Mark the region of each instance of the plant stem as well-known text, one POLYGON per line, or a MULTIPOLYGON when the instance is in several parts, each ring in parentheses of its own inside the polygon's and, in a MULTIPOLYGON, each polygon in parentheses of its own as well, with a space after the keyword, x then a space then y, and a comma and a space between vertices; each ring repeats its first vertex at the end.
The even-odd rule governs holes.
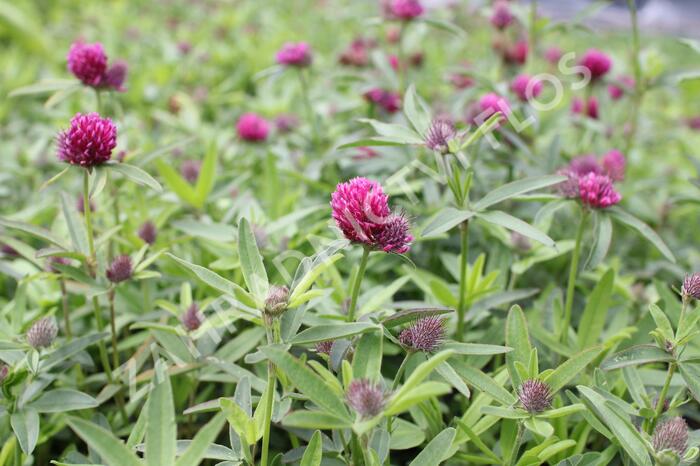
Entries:
POLYGON ((517 454, 520 448, 520 444, 524 433, 523 423, 519 421, 518 424, 518 428, 516 438, 511 451, 510 455, 508 459, 508 466, 514 465, 516 461, 517 454))
POLYGON ((303 70, 299 69, 297 73, 299 77, 301 90, 307 116, 312 129, 312 148, 316 148, 318 144, 319 140, 320 131, 318 127, 318 121, 313 111, 309 94, 309 87, 303 70))
POLYGON ((362 280, 364 275, 370 252, 370 247, 363 247, 363 254, 360 263, 358 273, 354 280, 353 287, 351 294, 351 300, 348 308, 347 321, 350 322, 354 322, 358 296, 362 280))
POLYGON ((22 453, 20 447, 19 441, 15 436, 14 457, 14 465, 17 466, 22 466, 22 453))
POLYGON ((261 457, 261 466, 267 466, 268 462, 272 413, 274 400, 274 395, 276 384, 276 378, 274 365, 268 360, 268 370, 267 387, 265 403, 265 411, 263 441, 261 457))
POLYGON ((468 241, 469 237, 468 220, 460 224, 460 271, 459 296, 457 312, 458 316, 457 327, 455 338, 458 341, 462 341, 464 337, 465 325, 465 318, 467 298, 467 277, 468 255, 468 241))
POLYGON ((657 422, 662 413, 665 402, 676 366, 675 363, 670 363, 668 369, 666 378, 663 386, 658 398, 655 408, 655 413, 653 418, 649 426, 648 433, 651 433, 656 425, 657 422))
POLYGON ((116 370, 120 366, 119 357, 117 346, 117 339, 116 318, 114 298, 115 298, 115 291, 113 287, 109 293, 110 317, 113 358, 113 366, 116 370))
MULTIPOLYGON (((396 390, 402 378, 406 368, 407 362, 413 353, 411 352, 407 352, 399 367, 399 368, 392 383, 392 387, 391 388, 392 392, 396 390)), ((387 432, 391 435, 393 419, 393 416, 389 416, 387 419, 387 432)))
POLYGON ((576 279, 580 257, 582 237, 588 215, 588 211, 584 209, 582 211, 575 242, 569 273, 567 291, 564 312, 564 318, 562 326, 562 336, 561 334, 562 343, 566 344, 568 340, 568 334, 569 326, 571 322, 571 318, 576 279))
POLYGON ((64 324, 66 336, 69 342, 72 338, 72 333, 70 324, 70 320, 68 310, 68 298, 67 291, 64 279, 59 280, 60 284, 62 305, 62 309, 64 320, 64 324))

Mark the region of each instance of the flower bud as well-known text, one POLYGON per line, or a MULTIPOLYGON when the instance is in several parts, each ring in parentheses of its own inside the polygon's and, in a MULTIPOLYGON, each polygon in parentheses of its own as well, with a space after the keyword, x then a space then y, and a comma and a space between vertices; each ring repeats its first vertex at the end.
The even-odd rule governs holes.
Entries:
POLYGON ((669 449, 679 457, 683 456, 687 450, 688 436, 688 428, 685 420, 681 417, 674 417, 660 424, 656 427, 652 436, 652 445, 657 454, 669 449))
POLYGON ((34 323, 27 333, 26 337, 28 342, 33 348, 37 349, 50 346, 55 339, 58 333, 58 328, 55 320, 51 317, 47 317, 39 320, 34 323))
POLYGON ((265 313, 266 313, 272 316, 279 316, 287 310, 289 295, 289 289, 285 286, 272 285, 269 290, 265 303, 265 313))
POLYGON ((127 255, 123 255, 115 258, 109 267, 106 271, 106 275, 109 281, 113 283, 119 283, 128 280, 132 274, 132 263, 130 257, 127 255))
POLYGON ((531 413, 538 413, 546 410, 551 407, 552 396, 553 396, 550 388, 546 383, 535 379, 529 379, 524 381, 520 387, 518 395, 519 400, 524 409, 531 413))
POLYGON ((349 406, 355 410, 360 416, 365 419, 373 417, 380 414, 386 403, 387 396, 382 388, 378 385, 371 382, 367 379, 358 379, 352 381, 349 385, 346 392, 346 400, 349 406))

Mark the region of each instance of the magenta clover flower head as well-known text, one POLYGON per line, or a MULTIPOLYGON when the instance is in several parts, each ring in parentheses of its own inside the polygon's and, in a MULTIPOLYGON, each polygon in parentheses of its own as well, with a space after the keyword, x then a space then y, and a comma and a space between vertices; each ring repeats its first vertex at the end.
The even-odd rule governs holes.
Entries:
POLYGON ((555 46, 551 46, 546 49, 544 56, 545 58, 550 64, 557 65, 563 54, 561 49, 555 46))
POLYGON ((674 417, 659 424, 655 429, 652 436, 652 445, 656 453, 659 453, 665 450, 670 450, 680 457, 684 455, 688 447, 688 427, 685 421, 682 417, 674 417))
POLYGON ((106 274, 108 280, 113 283, 119 283, 128 280, 132 275, 132 263, 131 258, 127 255, 122 255, 115 258, 107 269, 106 274))
POLYGON ((429 316, 417 320, 405 329, 399 335, 399 340, 403 346, 412 351, 418 351, 433 352, 437 350, 443 342, 445 334, 444 319, 434 316, 429 316))
POLYGON ((621 181, 624 179, 626 167, 626 160, 621 151, 613 149, 604 155, 601 160, 601 164, 604 172, 614 181, 621 181))
POLYGON ((518 391, 518 397, 520 402, 524 409, 530 413, 538 413, 546 410, 550 408, 553 395, 549 386, 549 385, 542 381, 535 379, 528 379, 523 382, 518 391))
POLYGON ((529 45, 527 40, 519 40, 514 44, 510 47, 504 50, 503 58, 506 63, 512 64, 523 65, 527 61, 527 57, 529 53, 529 45))
POLYGON ((198 329, 204 321, 204 317, 196 303, 192 303, 187 309, 181 316, 180 320, 184 328, 189 331, 194 331, 198 329))
POLYGON ((332 215, 337 225, 348 240, 388 252, 404 253, 408 250, 409 244, 413 239, 408 232, 408 222, 403 215, 392 215, 388 205, 388 198, 379 183, 359 177, 338 185, 331 198, 332 215))
POLYGON ((58 328, 54 318, 52 317, 45 317, 35 322, 26 334, 27 341, 29 345, 36 349, 47 347, 51 345, 55 339, 58 333, 58 328))
POLYGON ((587 69, 590 73, 591 79, 595 81, 608 73, 612 66, 612 62, 609 56, 597 49, 593 48, 586 51, 579 62, 579 65, 587 69))
POLYGON ((684 299, 693 298, 700 301, 700 272, 696 272, 686 276, 683 282, 681 289, 681 293, 684 299))
POLYGON ((271 285, 269 289, 265 302, 265 312, 273 316, 278 316, 285 312, 289 303, 289 288, 285 286, 271 285))
POLYGON ((198 179, 201 167, 201 162, 197 160, 186 160, 181 163, 180 170, 181 175, 188 183, 192 184, 196 183, 197 179, 198 179))
POLYGON ((103 118, 97 113, 82 114, 78 113, 72 119, 69 129, 60 133, 57 138, 57 155, 60 161, 88 168, 105 163, 110 160, 112 152, 116 146, 117 128, 109 118, 103 118))
POLYGON ((85 85, 97 88, 110 88, 120 92, 125 90, 123 86, 128 70, 127 64, 123 61, 116 61, 112 66, 108 67, 108 60, 101 43, 85 43, 80 40, 72 44, 67 57, 68 69, 72 73, 85 85))
POLYGON ((498 0, 494 5, 492 14, 490 18, 490 22, 495 28, 503 30, 509 26, 513 22, 514 18, 509 5, 507 1, 502 0, 498 0))
POLYGON ((426 135, 425 142, 426 147, 442 154, 446 154, 450 152, 449 143, 456 136, 456 132, 454 126, 451 122, 444 119, 436 119, 432 121, 426 135))
POLYGON ((381 413, 386 403, 387 396, 381 386, 373 383, 367 379, 356 379, 351 382, 348 387, 346 393, 346 400, 349 406, 355 410, 359 414, 361 418, 367 419, 376 416, 381 413))
POLYGON ((315 351, 320 354, 323 354, 330 355, 332 348, 333 344, 333 340, 327 340, 316 343, 315 347, 315 351))
POLYGON ((394 113, 401 109, 401 97, 399 93, 379 88, 374 88, 364 93, 364 98, 370 103, 378 106, 388 113, 394 113))
POLYGON ((138 232, 138 236, 146 243, 150 245, 154 244, 156 240, 157 236, 157 229, 154 223, 150 221, 145 221, 139 228, 138 232))
POLYGON ((79 41, 72 44, 67 57, 68 69, 82 82, 86 85, 96 87, 100 85, 107 68, 107 57, 104 51, 102 44, 98 42, 91 44, 79 41))
POLYGON ((310 45, 305 42, 294 43, 288 42, 283 45, 276 55, 276 62, 281 65, 299 67, 308 67, 312 62, 312 53, 310 45))
POLYGON ((243 140, 249 142, 261 142, 267 139, 269 131, 269 124, 265 119, 254 113, 249 112, 242 114, 236 125, 238 136, 243 140))
POLYGON ((479 117, 480 117, 485 121, 499 111, 504 116, 510 115, 511 110, 508 101, 504 98, 494 93, 488 93, 483 95, 479 101, 478 107, 480 111, 479 117))
POLYGON ((8 366, 4 364, 0 364, 0 386, 4 382, 7 377, 9 373, 9 368, 8 366))
POLYGON ((590 173, 579 178, 578 181, 579 196, 582 203, 587 206, 594 208, 607 208, 620 202, 621 196, 614 188, 612 180, 608 176, 590 173))
POLYGON ((595 96, 591 96, 587 102, 579 98, 575 98, 572 103, 571 111, 575 114, 581 114, 593 119, 598 119, 599 115, 599 109, 598 100, 595 96))
POLYGON ((404 21, 409 21, 424 14, 424 9, 419 0, 392 0, 390 6, 390 11, 392 16, 404 21))
POLYGON ((541 94, 543 86, 543 82, 526 74, 520 74, 514 78, 511 84, 511 89, 516 95, 520 101, 525 102, 537 97, 541 94))

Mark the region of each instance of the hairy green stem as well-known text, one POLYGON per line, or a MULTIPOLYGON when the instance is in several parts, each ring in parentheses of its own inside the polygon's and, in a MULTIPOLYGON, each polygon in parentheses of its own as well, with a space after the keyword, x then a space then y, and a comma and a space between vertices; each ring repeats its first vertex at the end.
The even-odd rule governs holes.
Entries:
POLYGON ((518 424, 518 428, 516 438, 514 442, 513 446, 508 459, 508 466, 513 466, 516 462, 517 456, 518 450, 519 452, 521 442, 523 437, 524 431, 523 423, 519 421, 518 424))
POLYGON ((583 208, 576 236, 574 250, 573 249, 569 273, 567 290, 561 334, 562 343, 566 344, 568 340, 568 332, 571 321, 572 314, 572 310, 576 279, 579 265, 582 239, 588 215, 588 211, 583 208))
POLYGON ((357 306, 357 302, 362 280, 364 276, 370 252, 370 247, 363 247, 363 254, 360 262, 359 269, 354 281, 351 294, 351 298, 348 309, 347 320, 349 322, 354 322, 355 316, 355 311, 357 306))
POLYGON ((654 416, 650 423, 648 433, 652 433, 662 413, 665 402, 676 367, 675 363, 670 363, 668 369, 666 378, 664 384, 660 393, 655 407, 655 411, 654 416))
MULTIPOLYGON (((273 409, 275 391, 277 382, 275 368, 274 364, 268 360, 268 368, 267 387, 265 401, 263 443, 262 445, 261 460, 260 466, 267 466, 269 461, 269 451, 271 427, 271 421, 273 409)), ((276 330, 278 318, 269 315, 263 312, 263 318, 265 325, 268 344, 278 343, 280 341, 279 334, 276 330)))
POLYGON ((468 221, 464 221, 460 226, 460 270, 459 293, 457 312, 458 318, 455 339, 458 341, 463 341, 465 328, 465 320, 467 297, 467 287, 468 245, 469 236, 468 221))

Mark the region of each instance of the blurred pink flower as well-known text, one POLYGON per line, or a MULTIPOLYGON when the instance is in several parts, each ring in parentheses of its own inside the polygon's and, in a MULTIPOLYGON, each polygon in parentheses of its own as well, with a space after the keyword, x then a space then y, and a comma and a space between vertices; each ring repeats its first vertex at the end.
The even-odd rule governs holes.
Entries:
POLYGON ((601 164, 606 174, 614 181, 621 181, 624 179, 626 166, 626 160, 623 154, 618 150, 613 149, 604 155, 601 160, 601 164))
POLYGON ((236 125, 238 136, 243 140, 249 142, 261 142, 267 139, 269 131, 269 126, 268 122, 257 114, 249 112, 250 113, 244 113, 239 119, 236 125))
POLYGON ((392 0, 390 6, 390 11, 392 16, 404 21, 409 21, 420 16, 425 12, 419 0, 392 0))
POLYGON ((633 90, 635 86, 635 80, 631 77, 627 76, 623 76, 618 79, 619 83, 611 84, 608 87, 608 92, 612 100, 618 100, 622 98, 625 94, 633 90))
POLYGON ((521 101, 525 102, 540 95, 543 87, 543 85, 541 81, 526 74, 520 74, 514 78, 511 84, 511 89, 518 97, 521 101))
POLYGON ((599 175, 594 173, 590 173, 578 179, 579 197, 583 204, 593 208, 607 208, 620 202, 621 196, 614 188, 612 180, 607 175, 599 175))
POLYGON ((276 62, 281 65, 299 67, 308 67, 312 62, 312 53, 310 45, 305 42, 294 43, 288 42, 283 45, 276 55, 276 62))
POLYGON ((498 0, 494 5, 492 14, 490 18, 491 24, 496 28, 501 30, 506 28, 513 22, 514 18, 513 14, 511 12, 510 7, 508 2, 504 0, 498 0))
POLYGON ((612 66, 612 62, 608 55, 597 49, 593 48, 586 51, 579 62, 579 65, 587 68, 590 73, 592 80, 596 80, 608 73, 612 66))
POLYGON ((583 99, 579 98, 576 98, 573 100, 571 109, 573 114, 584 114, 590 118, 594 119, 598 119, 599 115, 598 108, 598 101, 595 96, 591 96, 586 105, 583 99))

